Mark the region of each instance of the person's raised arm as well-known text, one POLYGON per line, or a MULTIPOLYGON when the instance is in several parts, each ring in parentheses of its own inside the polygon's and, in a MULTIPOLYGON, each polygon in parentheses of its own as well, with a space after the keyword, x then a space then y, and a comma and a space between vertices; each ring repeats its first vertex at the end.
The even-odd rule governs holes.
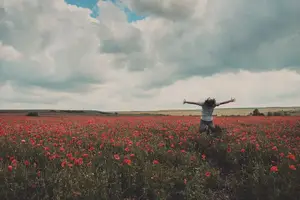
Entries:
POLYGON ((191 104, 201 106, 204 104, 200 102, 196 102, 186 101, 184 98, 183 104, 191 104))
POLYGON ((217 102, 217 106, 230 103, 233 102, 235 102, 235 98, 231 98, 231 100, 226 101, 218 103, 217 102))

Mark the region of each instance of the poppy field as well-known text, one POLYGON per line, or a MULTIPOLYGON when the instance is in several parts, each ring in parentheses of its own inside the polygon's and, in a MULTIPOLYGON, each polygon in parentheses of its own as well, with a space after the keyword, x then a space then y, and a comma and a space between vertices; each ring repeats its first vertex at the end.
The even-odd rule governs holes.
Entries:
POLYGON ((34 117, 14 116, 0 116, 0 199, 84 199, 115 200, 119 199, 136 200, 186 199, 197 200, 241 200, 248 199, 277 200, 281 199, 288 200, 300 199, 300 164, 299 160, 300 144, 300 117, 249 117, 217 117, 214 123, 222 128, 222 133, 214 137, 198 133, 199 125, 199 117, 152 116, 142 117, 137 116, 127 117, 123 116, 105 117, 77 116, 34 117))

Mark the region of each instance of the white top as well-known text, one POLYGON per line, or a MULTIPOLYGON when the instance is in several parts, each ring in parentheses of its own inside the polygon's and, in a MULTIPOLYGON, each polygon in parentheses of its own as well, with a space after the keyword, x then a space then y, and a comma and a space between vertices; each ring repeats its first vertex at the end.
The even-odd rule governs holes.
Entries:
POLYGON ((213 121, 213 117, 214 107, 209 107, 205 105, 202 104, 202 114, 201 119, 205 121, 213 121))

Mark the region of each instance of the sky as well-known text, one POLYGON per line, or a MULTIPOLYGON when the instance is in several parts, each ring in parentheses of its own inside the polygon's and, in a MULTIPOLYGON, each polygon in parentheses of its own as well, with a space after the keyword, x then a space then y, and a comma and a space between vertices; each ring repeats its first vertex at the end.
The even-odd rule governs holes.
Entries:
POLYGON ((105 111, 182 109, 198 109, 194 106, 182 104, 184 98, 190 101, 202 101, 208 97, 214 97, 220 102, 234 97, 237 101, 223 107, 233 107, 299 106, 300 100, 300 18, 300 0, 183 0, 108 0, 104 1, 90 0, 0 0, 0 109, 93 109, 105 111))

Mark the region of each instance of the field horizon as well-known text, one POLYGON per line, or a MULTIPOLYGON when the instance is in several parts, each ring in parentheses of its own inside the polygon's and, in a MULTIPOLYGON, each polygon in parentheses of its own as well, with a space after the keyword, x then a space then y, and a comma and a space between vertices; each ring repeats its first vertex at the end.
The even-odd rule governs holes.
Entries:
MULTIPOLYGON (((300 114, 300 107, 298 106, 295 106, 291 107, 250 107, 230 108, 216 108, 214 112, 214 115, 220 116, 231 115, 238 115, 245 116, 250 114, 254 109, 258 109, 261 113, 267 114, 267 112, 281 112, 279 111, 287 112, 291 112, 296 114, 300 114)), ((147 111, 121 111, 117 113, 122 114, 145 114, 172 115, 176 116, 189 115, 200 115, 201 113, 201 108, 197 109, 171 109, 147 111)))
MULTIPOLYGON (((156 110, 134 111, 111 111, 89 110, 79 110, 71 109, 73 110, 61 109, 0 109, 0 115, 25 115, 29 112, 39 112, 39 114, 47 116, 50 115, 117 115, 115 114, 122 115, 160 115, 183 116, 196 116, 201 115, 201 108, 197 109, 166 109, 156 110)), ((241 116, 246 116, 250 114, 253 110, 257 108, 260 112, 266 114, 269 112, 287 112, 293 115, 300 115, 300 106, 295 106, 291 107, 251 107, 229 108, 216 108, 213 115, 220 116, 234 116, 232 115, 241 116)))

